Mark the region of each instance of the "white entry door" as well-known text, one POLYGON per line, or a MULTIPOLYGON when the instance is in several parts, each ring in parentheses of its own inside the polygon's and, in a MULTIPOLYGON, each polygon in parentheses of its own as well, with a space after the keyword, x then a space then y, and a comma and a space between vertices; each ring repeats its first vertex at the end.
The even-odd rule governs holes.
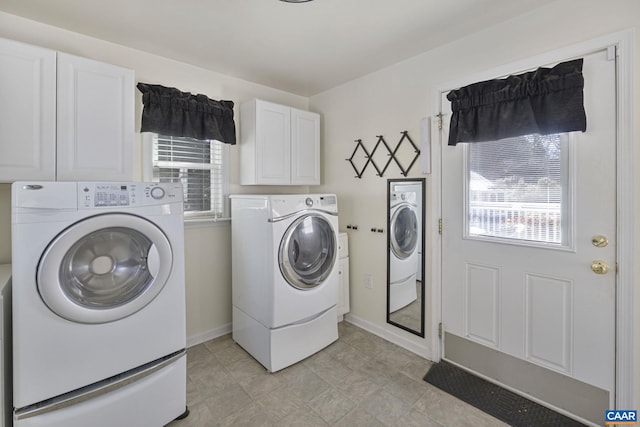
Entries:
POLYGON ((604 50, 584 56, 585 104, 588 131, 546 136, 528 136, 493 142, 447 146, 450 104, 443 93, 441 111, 445 112, 442 140, 442 295, 443 357, 593 423, 601 423, 606 409, 613 408, 615 385, 616 185, 616 61, 604 50))

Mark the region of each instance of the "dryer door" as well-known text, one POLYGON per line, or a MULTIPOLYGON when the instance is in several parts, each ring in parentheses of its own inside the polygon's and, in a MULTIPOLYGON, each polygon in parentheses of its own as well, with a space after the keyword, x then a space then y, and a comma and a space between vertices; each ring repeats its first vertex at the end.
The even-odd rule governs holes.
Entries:
POLYGON ((82 323, 104 323, 120 319, 138 311, 151 302, 162 290, 170 274, 173 260, 170 243, 165 235, 155 224, 138 216, 126 214, 102 214, 79 221, 62 232, 49 244, 40 261, 37 273, 37 287, 43 301, 56 314, 69 320, 82 323))
POLYGON ((390 241, 393 254, 400 259, 404 259, 410 256, 416 249, 418 241, 418 220, 415 208, 411 205, 407 203, 399 205, 394 211, 390 223, 390 241))
POLYGON ((322 216, 318 214, 306 214, 295 220, 286 231, 280 244, 279 253, 279 263, 282 274, 289 284, 298 289, 306 290, 320 286, 331 272, 335 263, 337 251, 337 242, 334 230, 329 222, 322 216))

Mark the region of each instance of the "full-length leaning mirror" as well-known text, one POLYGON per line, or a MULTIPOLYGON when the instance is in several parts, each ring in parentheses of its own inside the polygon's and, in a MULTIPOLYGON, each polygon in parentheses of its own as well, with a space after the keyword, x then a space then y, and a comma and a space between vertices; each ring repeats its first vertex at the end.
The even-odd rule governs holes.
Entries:
POLYGON ((424 337, 424 285, 423 278, 425 277, 423 252, 424 244, 424 222, 425 178, 418 179, 388 179, 387 185, 387 322, 419 336, 424 337))

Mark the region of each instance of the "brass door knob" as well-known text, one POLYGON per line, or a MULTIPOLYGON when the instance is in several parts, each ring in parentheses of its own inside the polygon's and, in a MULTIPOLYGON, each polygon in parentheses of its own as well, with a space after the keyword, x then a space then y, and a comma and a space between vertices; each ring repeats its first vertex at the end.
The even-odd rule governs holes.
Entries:
POLYGON ((608 240, 606 236, 600 235, 596 235, 592 237, 592 244, 596 247, 603 248, 601 247, 606 247, 608 244, 608 240))
POLYGON ((609 269, 609 267, 607 263, 603 261, 597 260, 592 262, 591 267, 592 271, 597 274, 603 275, 608 273, 609 269))

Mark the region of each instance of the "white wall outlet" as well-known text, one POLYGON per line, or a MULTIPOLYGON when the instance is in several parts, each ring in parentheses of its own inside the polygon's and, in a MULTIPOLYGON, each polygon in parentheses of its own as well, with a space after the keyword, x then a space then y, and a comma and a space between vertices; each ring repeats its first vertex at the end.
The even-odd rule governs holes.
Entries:
POLYGON ((371 274, 367 273, 364 278, 364 284, 365 288, 369 289, 373 289, 373 279, 371 274))

